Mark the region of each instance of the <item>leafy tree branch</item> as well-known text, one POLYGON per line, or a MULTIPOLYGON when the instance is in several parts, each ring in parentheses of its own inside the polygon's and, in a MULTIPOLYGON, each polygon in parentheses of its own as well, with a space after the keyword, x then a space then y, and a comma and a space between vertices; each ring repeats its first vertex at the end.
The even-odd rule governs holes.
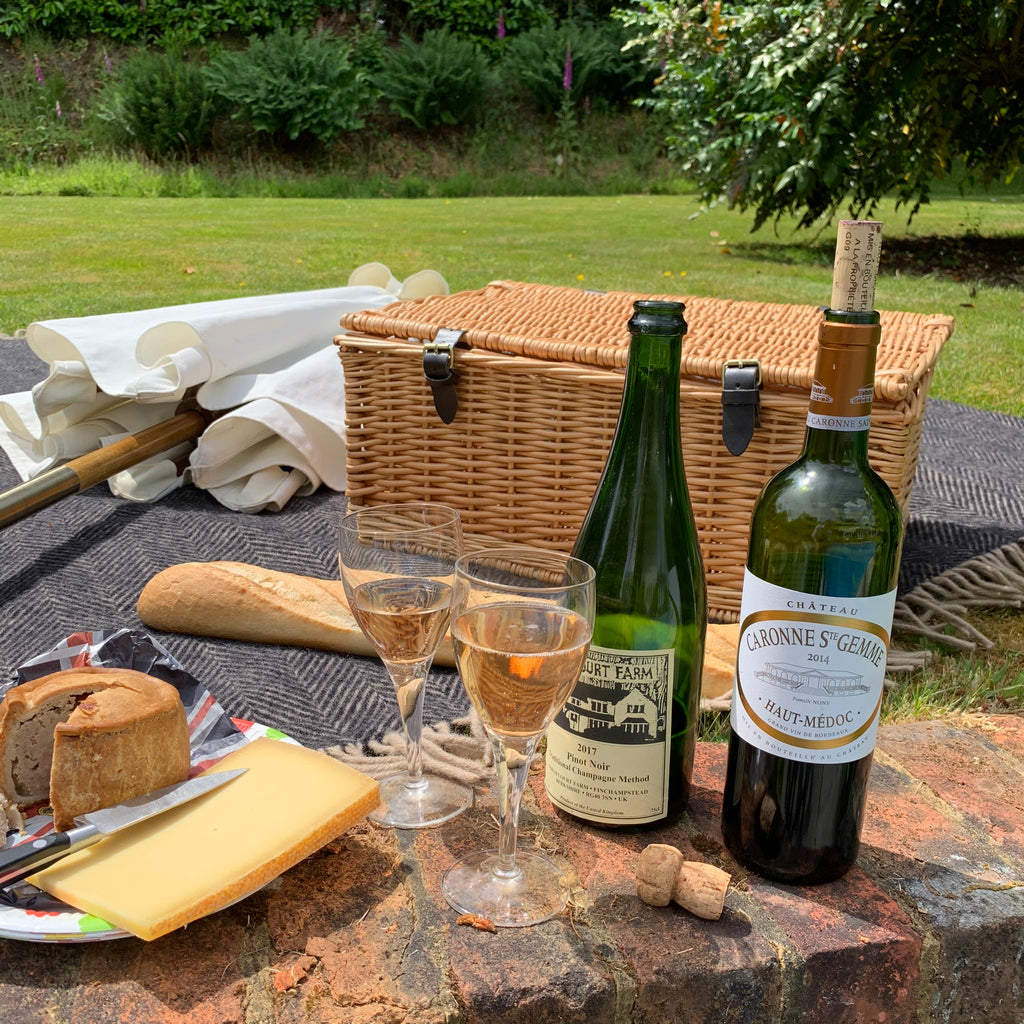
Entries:
POLYGON ((967 184, 1013 178, 1024 152, 1022 29, 1024 9, 1018 0, 792 0, 787 3, 714 1, 688 7, 656 0, 617 12, 634 33, 634 45, 645 45, 663 61, 663 72, 646 104, 664 113, 670 125, 670 148, 708 200, 725 195, 733 206, 755 210, 755 230, 768 221, 792 213, 807 227, 847 206, 853 216, 870 215, 883 195, 893 195, 913 215, 929 197, 930 182, 957 169, 967 184))

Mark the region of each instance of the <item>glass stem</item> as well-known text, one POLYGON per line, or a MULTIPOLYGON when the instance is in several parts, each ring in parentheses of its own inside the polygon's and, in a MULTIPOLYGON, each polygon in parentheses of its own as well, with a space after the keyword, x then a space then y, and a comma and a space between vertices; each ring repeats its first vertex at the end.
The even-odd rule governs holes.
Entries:
POLYGON ((394 686, 407 746, 407 785, 413 787, 421 785, 423 781, 422 764, 422 725, 425 688, 424 683, 429 672, 432 658, 422 662, 410 663, 388 663, 387 667, 394 686))
POLYGON ((516 853, 519 813, 531 762, 536 747, 537 737, 532 737, 525 742, 522 751, 509 745, 500 737, 492 736, 497 780, 497 796, 499 831, 497 862, 493 872, 501 878, 512 878, 518 876, 520 869, 516 863, 516 853))

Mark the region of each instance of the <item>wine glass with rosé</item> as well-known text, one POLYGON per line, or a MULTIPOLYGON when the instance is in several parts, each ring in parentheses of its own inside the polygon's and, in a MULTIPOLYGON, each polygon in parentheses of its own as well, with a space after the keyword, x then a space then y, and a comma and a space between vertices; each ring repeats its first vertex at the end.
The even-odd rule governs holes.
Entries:
POLYGON ((528 926, 548 919, 564 909, 570 891, 560 868, 543 855, 516 851, 520 805, 530 765, 541 736, 569 695, 579 675, 591 640, 595 601, 594 571, 590 565, 566 554, 507 545, 466 554, 457 563, 452 608, 452 636, 462 682, 493 746, 499 830, 497 849, 474 853, 445 872, 441 888, 447 901, 456 911, 483 916, 498 926, 528 926))
POLYGON ((439 824, 457 816, 472 803, 472 789, 456 782, 423 772, 421 741, 425 684, 435 654, 448 629, 456 560, 462 552, 462 530, 458 511, 433 502, 409 502, 361 508, 342 517, 339 534, 339 567, 352 615, 383 661, 394 685, 407 745, 406 771, 380 781, 380 805, 369 817, 378 823, 399 828, 420 828, 439 824))

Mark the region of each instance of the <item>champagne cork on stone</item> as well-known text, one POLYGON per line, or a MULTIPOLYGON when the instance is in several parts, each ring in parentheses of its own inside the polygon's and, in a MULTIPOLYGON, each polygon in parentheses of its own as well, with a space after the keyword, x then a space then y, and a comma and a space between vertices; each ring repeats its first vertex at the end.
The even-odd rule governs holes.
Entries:
POLYGON ((696 916, 706 920, 718 920, 721 916, 731 876, 722 869, 708 863, 686 860, 678 849, 666 844, 651 844, 641 852, 636 871, 637 893, 641 900, 652 906, 666 906, 671 900, 696 916))

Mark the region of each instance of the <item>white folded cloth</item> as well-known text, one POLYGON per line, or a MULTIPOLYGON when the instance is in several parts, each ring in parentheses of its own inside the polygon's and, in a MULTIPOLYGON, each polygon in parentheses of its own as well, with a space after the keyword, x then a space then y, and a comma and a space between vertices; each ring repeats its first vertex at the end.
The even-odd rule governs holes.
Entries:
POLYGON ((376 262, 364 264, 353 271, 347 283, 352 286, 361 285, 378 286, 390 292, 401 300, 422 298, 433 295, 448 295, 449 291, 447 282, 437 271, 430 269, 421 270, 400 282, 396 280, 386 265, 376 262))
POLYGON ((207 490, 228 508, 249 512, 280 509, 292 496, 312 493, 323 483, 338 491, 345 487, 343 371, 333 342, 343 313, 385 306, 397 298, 449 293, 446 281, 435 271, 422 271, 399 283, 381 263, 356 268, 345 287, 223 300, 131 312, 35 322, 26 330, 26 343, 48 366, 48 375, 30 391, 0 397, 0 443, 25 481, 52 466, 169 418, 189 388, 202 408, 224 413, 209 424, 184 467, 187 444, 113 476, 108 483, 115 493, 132 500, 153 501, 186 482, 207 490))

